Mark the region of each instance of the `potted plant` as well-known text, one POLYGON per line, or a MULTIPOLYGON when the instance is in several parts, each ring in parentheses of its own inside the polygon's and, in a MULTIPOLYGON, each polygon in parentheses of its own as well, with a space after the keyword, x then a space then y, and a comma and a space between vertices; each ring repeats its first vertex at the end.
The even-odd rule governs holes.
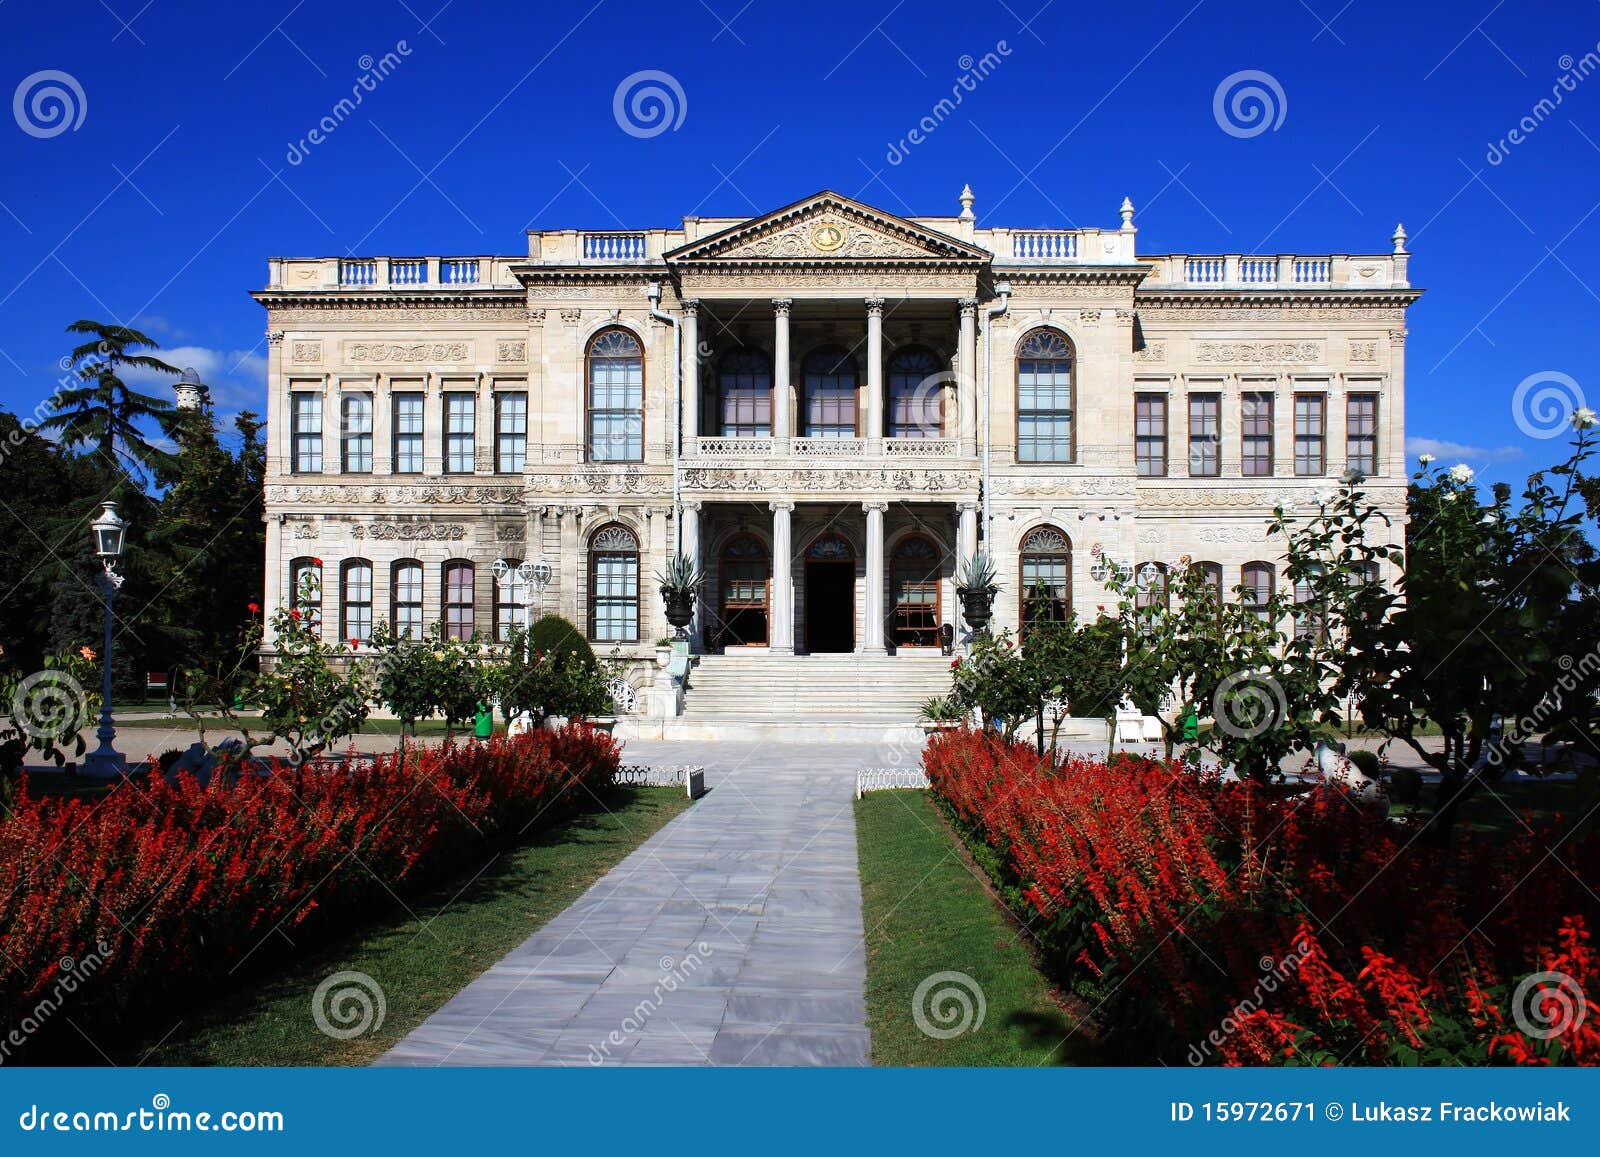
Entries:
POLYGON ((658 639, 654 647, 655 659, 658 667, 664 669, 669 666, 672 652, 672 638, 669 636, 658 639))
POLYGON ((955 730, 961 727, 967 713, 958 697, 954 694, 940 696, 932 696, 924 701, 919 712, 919 721, 924 731, 930 734, 940 731, 955 730))
POLYGON ((694 560, 680 553, 670 561, 666 570, 657 574, 660 592, 664 600, 667 620, 676 630, 679 638, 686 637, 686 629, 693 620, 697 595, 703 579, 700 569, 694 560))
POLYGON ((998 590, 995 566, 987 552, 979 550, 965 563, 957 580, 957 594, 961 600, 964 618, 976 633, 985 633, 993 612, 993 599, 998 590))

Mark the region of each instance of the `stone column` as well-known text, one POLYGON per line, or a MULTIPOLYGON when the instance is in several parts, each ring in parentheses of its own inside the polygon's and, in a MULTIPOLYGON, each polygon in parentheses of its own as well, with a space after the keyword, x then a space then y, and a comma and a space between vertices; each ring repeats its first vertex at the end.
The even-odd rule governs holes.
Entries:
POLYGON ((265 568, 262 603, 262 617, 264 625, 264 646, 273 647, 277 638, 270 624, 276 611, 287 608, 288 602, 283 590, 288 561, 283 557, 283 526, 276 514, 265 515, 265 568))
POLYGON ((775 323, 773 350, 773 387, 772 438, 782 440, 790 438, 794 429, 790 379, 790 313, 792 302, 788 299, 776 299, 772 301, 775 323))
POLYGON ((681 447, 683 452, 691 451, 699 431, 699 412, 700 390, 699 372, 698 299, 685 299, 682 303, 681 447))
MULTIPOLYGON (((684 502, 682 508, 678 531, 677 552, 699 564, 701 555, 700 542, 700 520, 701 504, 697 502, 684 502)), ((696 642, 703 619, 701 605, 705 592, 703 584, 701 590, 695 601, 695 616, 688 628, 691 651, 698 651, 696 642)))
POLYGON ((439 476, 443 470, 444 408, 440 378, 436 374, 428 373, 424 388, 423 457, 424 473, 430 476, 439 476))
POLYGON ((866 516, 865 594, 864 601, 865 626, 863 649, 868 653, 882 653, 885 644, 884 627, 885 612, 884 607, 885 576, 884 571, 884 513, 888 504, 884 502, 866 502, 862 505, 866 516))
POLYGON ((372 468, 374 474, 385 475, 392 473, 392 450, 393 446, 392 423, 393 402, 389 381, 386 375, 380 374, 375 377, 372 398, 372 427, 373 449, 372 468))
MULTIPOLYGON (((960 578, 962 569, 978 550, 978 515, 979 507, 978 503, 964 502, 958 508, 957 558, 955 563, 953 588, 960 578)), ((962 614, 959 596, 952 599, 954 611, 952 624, 955 630, 957 639, 961 638, 967 626, 962 614)))
POLYGON ((867 404, 867 418, 865 435, 872 443, 882 438, 884 433, 884 410, 882 331, 882 314, 884 302, 882 298, 867 298, 865 302, 867 313, 867 328, 866 351, 867 367, 866 384, 868 393, 867 404))
POLYGON ((959 312, 958 353, 955 390, 960 394, 954 397, 947 391, 945 414, 956 418, 953 422, 947 416, 944 434, 962 438, 975 453, 979 418, 978 407, 988 402, 977 398, 978 379, 976 325, 978 302, 972 299, 963 299, 958 302, 959 312), (972 430, 961 429, 961 416, 965 412, 973 415, 972 430))
POLYGON ((794 649, 793 626, 793 612, 794 600, 791 535, 791 516, 795 503, 781 500, 769 504, 773 517, 772 542, 772 576, 769 612, 769 644, 772 652, 791 653, 794 649))

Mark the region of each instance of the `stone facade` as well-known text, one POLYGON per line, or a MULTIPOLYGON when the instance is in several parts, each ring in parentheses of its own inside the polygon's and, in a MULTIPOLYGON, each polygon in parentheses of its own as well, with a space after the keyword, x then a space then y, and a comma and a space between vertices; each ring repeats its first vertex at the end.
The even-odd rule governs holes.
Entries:
POLYGON ((371 620, 446 621, 492 638, 523 596, 492 578, 494 560, 547 562, 551 580, 532 596, 535 615, 556 610, 588 630, 600 650, 643 660, 668 629, 653 578, 676 550, 699 558, 708 576, 694 646, 883 651, 935 643, 940 624, 962 631, 953 580, 960 560, 985 547, 1001 570, 995 625, 1016 627, 1023 588, 1038 579, 1087 617, 1110 600, 1092 572, 1093 548, 1130 564, 1189 556, 1217 564, 1230 591, 1251 562, 1277 562, 1263 529, 1276 502, 1309 502, 1355 463, 1403 532, 1405 311, 1412 302, 1403 232, 1378 256, 1136 256, 1133 206, 1123 203, 1120 227, 1063 231, 977 228, 967 190, 958 216, 905 219, 826 191, 755 219, 686 218, 677 230, 530 232, 527 257, 272 260, 265 290, 269 343, 268 608, 295 598, 296 576, 320 559, 322 616, 329 637, 363 633, 371 620))

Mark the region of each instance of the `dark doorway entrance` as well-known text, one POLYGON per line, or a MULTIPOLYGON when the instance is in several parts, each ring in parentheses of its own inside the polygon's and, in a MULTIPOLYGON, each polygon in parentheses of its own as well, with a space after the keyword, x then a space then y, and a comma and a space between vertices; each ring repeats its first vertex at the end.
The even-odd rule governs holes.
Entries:
POLYGON ((805 624, 806 648, 809 653, 849 653, 854 651, 854 609, 855 555, 847 541, 834 533, 818 538, 807 551, 804 573, 805 591, 805 624))

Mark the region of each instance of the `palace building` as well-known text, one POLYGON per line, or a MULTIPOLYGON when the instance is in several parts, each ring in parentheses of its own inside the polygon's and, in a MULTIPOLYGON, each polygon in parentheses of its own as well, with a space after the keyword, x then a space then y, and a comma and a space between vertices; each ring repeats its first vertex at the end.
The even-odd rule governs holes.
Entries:
POLYGON ((1405 517, 1404 334, 1411 289, 1402 228, 1388 252, 1366 255, 1140 254, 1130 202, 1113 228, 979 228, 967 189, 957 215, 905 218, 828 191, 754 218, 685 218, 677 228, 530 231, 525 256, 272 259, 259 301, 268 311, 267 607, 313 603, 329 638, 364 638, 378 621, 495 640, 523 615, 559 612, 583 628, 599 653, 630 659, 640 691, 656 682, 654 644, 670 633, 654 577, 677 551, 698 559, 706 577, 691 643, 711 670, 726 656, 765 660, 738 670, 800 669, 821 655, 859 655, 887 680, 935 669, 942 627, 963 638, 955 581, 961 563, 982 548, 1000 570, 994 626, 1015 628, 1026 614, 1094 616, 1109 603, 1099 558, 1166 568, 1185 555, 1208 566, 1222 592, 1270 590, 1282 577, 1265 526, 1276 504, 1309 506, 1349 470, 1364 473, 1399 537, 1405 517), (546 563, 549 580, 525 590, 514 563, 546 563))

